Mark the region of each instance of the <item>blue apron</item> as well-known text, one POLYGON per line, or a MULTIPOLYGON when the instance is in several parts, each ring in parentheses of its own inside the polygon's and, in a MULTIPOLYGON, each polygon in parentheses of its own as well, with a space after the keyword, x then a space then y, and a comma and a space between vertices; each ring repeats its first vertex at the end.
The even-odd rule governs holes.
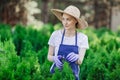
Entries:
MULTIPOLYGON (((64 59, 68 62, 69 62, 69 64, 72 69, 72 71, 75 77, 75 80, 79 80, 79 74, 80 68, 79 70, 79 65, 74 62, 71 62, 67 61, 66 58, 69 53, 73 52, 77 54, 79 53, 77 43, 77 32, 76 30, 75 41, 75 45, 67 45, 63 44, 64 37, 65 33, 65 29, 62 36, 62 38, 61 43, 59 47, 58 54, 58 55, 62 55, 60 56, 64 57, 64 59)), ((51 73, 54 73, 54 68, 56 67, 55 64, 53 64, 50 70, 51 73)))

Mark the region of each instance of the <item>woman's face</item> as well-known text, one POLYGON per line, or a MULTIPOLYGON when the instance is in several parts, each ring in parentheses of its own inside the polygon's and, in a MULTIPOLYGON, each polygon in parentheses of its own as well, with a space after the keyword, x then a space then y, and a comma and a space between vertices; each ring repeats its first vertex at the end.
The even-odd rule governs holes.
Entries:
POLYGON ((77 20, 73 17, 69 15, 64 13, 62 17, 62 23, 65 29, 68 30, 72 30, 73 28, 73 31, 76 27, 77 20))

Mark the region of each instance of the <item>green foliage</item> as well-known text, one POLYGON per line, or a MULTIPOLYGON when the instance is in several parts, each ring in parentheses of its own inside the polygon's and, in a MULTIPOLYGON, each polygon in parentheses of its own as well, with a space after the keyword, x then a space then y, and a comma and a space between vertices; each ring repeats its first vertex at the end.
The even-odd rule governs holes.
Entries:
MULTIPOLYGON (((40 66, 41 72, 41 76, 42 76, 41 80, 51 80, 52 74, 50 74, 50 68, 51 64, 48 60, 44 60, 46 61, 40 66)), ((45 57, 45 59, 46 59, 46 58, 45 57)))
POLYGON ((12 26, 4 24, 0 24, 0 39, 1 41, 8 40, 12 37, 12 32, 10 28, 12 26))
POLYGON ((25 28, 21 25, 16 25, 15 29, 13 33, 13 40, 16 47, 17 54, 20 55, 20 53, 22 49, 24 42, 24 41, 26 37, 27 32, 25 28))
MULTIPOLYGON (((48 41, 50 36, 53 31, 61 28, 60 25, 61 27, 60 23, 54 26, 50 24, 46 24, 43 26, 38 30, 35 29, 31 27, 26 27, 22 25, 16 25, 16 26, 13 32, 9 25, 4 24, 0 24, 0 80, 59 80, 74 80, 74 77, 70 67, 66 62, 62 71, 59 71, 56 67, 56 70, 54 74, 50 74, 50 68, 52 64, 52 63, 47 60, 48 46, 48 41)), ((84 33, 88 36, 90 50, 89 48, 86 52, 85 58, 82 65, 80 65, 80 79, 83 80, 120 80, 120 75, 119 77, 120 69, 120 46, 119 29, 116 33, 106 28, 95 29, 93 28, 86 28, 88 29, 82 31, 78 30, 84 33)))
POLYGON ((4 43, 0 42, 0 44, 2 52, 0 52, 0 79, 3 80, 14 80, 14 73, 16 69, 16 65, 19 63, 20 57, 16 55, 15 47, 11 40, 7 41, 2 42, 4 43))
POLYGON ((120 45, 120 39, 117 35, 117 33, 116 33, 104 28, 100 29, 99 28, 96 32, 94 29, 92 31, 88 31, 92 29, 90 29, 82 32, 86 32, 84 33, 88 34, 90 44, 90 49, 87 51, 84 62, 83 63, 81 66, 81 75, 80 75, 82 80, 119 80, 120 78, 118 73, 120 72, 120 70, 119 72, 120 67, 118 67, 120 63, 119 64, 120 56, 119 58, 120 52, 119 53, 120 45))
POLYGON ((63 70, 61 72, 60 70, 56 68, 55 71, 55 72, 52 77, 51 80, 58 80, 56 79, 63 80, 69 80, 67 79, 72 80, 74 80, 74 76, 72 72, 72 70, 67 62, 65 62, 63 66, 63 70))
POLYGON ((36 51, 36 52, 42 49, 44 47, 42 46, 47 46, 47 43, 50 35, 53 31, 52 25, 48 24, 46 24, 46 26, 45 24, 41 30, 32 29, 34 28, 31 27, 27 28, 21 25, 16 25, 13 35, 13 40, 16 47, 16 49, 18 53, 19 56, 21 52, 21 51, 25 45, 25 44, 27 41, 30 42, 31 46, 32 44, 32 49, 36 51))
POLYGON ((48 49, 45 45, 37 54, 39 61, 40 64, 43 64, 47 58, 48 49))

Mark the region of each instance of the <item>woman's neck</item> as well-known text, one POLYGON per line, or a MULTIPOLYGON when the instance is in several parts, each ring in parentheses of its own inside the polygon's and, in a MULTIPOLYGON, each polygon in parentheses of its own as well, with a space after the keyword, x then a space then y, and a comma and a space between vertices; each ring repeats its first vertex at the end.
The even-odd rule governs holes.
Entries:
POLYGON ((76 30, 65 30, 65 36, 70 37, 71 37, 75 36, 76 30))

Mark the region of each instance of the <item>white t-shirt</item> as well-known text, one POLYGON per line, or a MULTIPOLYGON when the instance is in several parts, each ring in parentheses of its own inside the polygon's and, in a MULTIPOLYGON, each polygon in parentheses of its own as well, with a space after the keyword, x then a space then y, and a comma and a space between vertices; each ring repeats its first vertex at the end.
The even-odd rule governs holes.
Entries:
MULTIPOLYGON (((58 54, 59 46, 61 43, 63 32, 62 30, 58 30, 54 31, 50 37, 49 42, 48 40, 48 44, 55 47, 54 55, 57 55, 58 54)), ((77 45, 79 48, 80 51, 80 48, 84 48, 89 49, 88 38, 86 35, 80 32, 78 33, 77 34, 77 45)), ((68 37, 64 36, 63 43, 61 44, 71 45, 75 45, 75 36, 71 37, 68 37)))

